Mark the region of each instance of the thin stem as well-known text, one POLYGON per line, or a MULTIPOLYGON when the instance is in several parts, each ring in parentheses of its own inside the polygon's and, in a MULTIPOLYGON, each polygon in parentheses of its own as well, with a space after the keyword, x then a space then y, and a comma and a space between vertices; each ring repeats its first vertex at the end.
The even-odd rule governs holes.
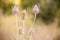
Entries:
POLYGON ((38 14, 35 13, 33 24, 34 25, 36 19, 36 15, 38 14))
MULTIPOLYGON (((37 15, 35 12, 34 19, 32 29, 32 33, 34 30, 34 24, 36 19, 36 15, 37 15)), ((30 40, 32 40, 32 35, 30 35, 30 40)))
POLYGON ((25 40, 25 36, 24 38, 25 34, 24 36, 25 30, 25 20, 23 20, 23 40, 25 40))
POLYGON ((16 40, 18 40, 18 19, 17 14, 15 14, 16 18, 16 23, 17 33, 16 40))

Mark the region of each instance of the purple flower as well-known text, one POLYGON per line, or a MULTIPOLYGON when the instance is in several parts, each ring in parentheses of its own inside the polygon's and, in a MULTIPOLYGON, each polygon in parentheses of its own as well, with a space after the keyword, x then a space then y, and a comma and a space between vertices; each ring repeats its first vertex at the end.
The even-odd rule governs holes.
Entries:
POLYGON ((19 34, 22 34, 22 29, 20 29, 18 30, 19 34))
POLYGON ((31 29, 30 27, 28 34, 31 35, 32 35, 33 31, 32 27, 31 29))
POLYGON ((15 6, 14 5, 13 11, 16 15, 18 11, 19 11, 17 7, 15 6))
POLYGON ((33 13, 39 13, 39 9, 37 5, 35 5, 33 9, 33 13))

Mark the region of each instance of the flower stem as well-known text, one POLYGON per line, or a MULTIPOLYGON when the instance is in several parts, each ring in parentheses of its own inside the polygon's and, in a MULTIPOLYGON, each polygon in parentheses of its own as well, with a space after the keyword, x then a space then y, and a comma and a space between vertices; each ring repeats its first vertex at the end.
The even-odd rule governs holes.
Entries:
POLYGON ((25 40, 25 20, 23 20, 23 36, 22 34, 23 38, 21 39, 25 40))
MULTIPOLYGON (((36 18, 37 13, 36 15, 35 13, 34 18, 32 29, 32 32, 34 32, 34 25, 36 18)), ((32 38, 32 33, 30 36, 30 40, 34 40, 32 38)))
POLYGON ((16 34, 17 32, 16 40, 18 40, 18 19, 17 14, 15 14, 16 18, 16 31, 17 29, 16 34))
POLYGON ((35 13, 33 24, 34 25, 36 19, 36 15, 38 14, 35 13))

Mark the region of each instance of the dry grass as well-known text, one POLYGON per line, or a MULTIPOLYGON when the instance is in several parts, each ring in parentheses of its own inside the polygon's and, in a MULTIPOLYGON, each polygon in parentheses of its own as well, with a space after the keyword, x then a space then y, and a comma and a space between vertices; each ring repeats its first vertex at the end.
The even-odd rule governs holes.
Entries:
MULTIPOLYGON (((38 26, 38 23, 36 23, 36 27, 34 28, 35 30, 33 33, 33 40, 56 40, 53 38, 57 37, 58 33, 57 24, 58 21, 56 19, 54 23, 50 25, 40 24, 38 26)), ((12 16, 4 17, 1 18, 1 28, 0 28, 2 33, 4 33, 5 37, 5 39, 3 40, 13 40, 14 39, 13 35, 16 31, 16 25, 14 24, 16 24, 15 20, 16 22, 15 17, 13 14, 12 16)), ((27 27, 26 25, 27 32, 28 31, 30 27, 28 26, 32 26, 29 24, 32 24, 31 19, 27 18, 29 19, 26 19, 26 23, 27 27)), ((19 28, 21 26, 20 19, 19 15, 18 18, 19 28)))

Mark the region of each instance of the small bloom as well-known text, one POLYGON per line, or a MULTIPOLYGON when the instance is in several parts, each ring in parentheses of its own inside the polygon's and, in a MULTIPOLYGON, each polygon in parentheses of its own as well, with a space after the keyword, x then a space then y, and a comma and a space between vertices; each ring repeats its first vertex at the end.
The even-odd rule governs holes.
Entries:
POLYGON ((19 11, 17 7, 18 6, 14 6, 13 9, 13 11, 16 15, 18 11, 19 11))
POLYGON ((23 10, 22 13, 22 17, 23 21, 25 18, 26 12, 27 14, 26 10, 23 10))
POLYGON ((39 9, 37 5, 35 5, 33 9, 33 13, 39 13, 39 9))
POLYGON ((30 28, 28 34, 31 35, 32 35, 33 31, 32 28, 30 28))
POLYGON ((23 10, 22 13, 23 14, 27 13, 26 10, 23 10))
POLYGON ((22 34, 22 29, 20 29, 18 30, 19 34, 22 34))

